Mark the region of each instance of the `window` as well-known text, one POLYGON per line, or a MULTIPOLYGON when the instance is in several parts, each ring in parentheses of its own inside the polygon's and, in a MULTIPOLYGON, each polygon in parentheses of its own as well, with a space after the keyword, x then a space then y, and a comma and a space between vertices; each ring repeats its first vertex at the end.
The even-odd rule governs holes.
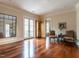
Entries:
POLYGON ((17 27, 16 23, 17 17, 15 16, 4 14, 0 13, 0 38, 11 37, 16 37, 16 25, 17 27))
POLYGON ((24 22, 24 37, 26 38, 30 38, 34 37, 34 20, 30 19, 26 19, 25 17, 24 22))

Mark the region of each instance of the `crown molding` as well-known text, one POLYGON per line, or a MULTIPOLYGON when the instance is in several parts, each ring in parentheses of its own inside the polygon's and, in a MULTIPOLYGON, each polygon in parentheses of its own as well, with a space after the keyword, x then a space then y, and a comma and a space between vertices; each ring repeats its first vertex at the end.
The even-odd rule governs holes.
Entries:
POLYGON ((76 11, 75 7, 74 9, 63 10, 61 11, 48 13, 48 14, 43 15, 45 18, 45 16, 50 17, 50 16, 62 14, 72 12, 76 12, 76 11))

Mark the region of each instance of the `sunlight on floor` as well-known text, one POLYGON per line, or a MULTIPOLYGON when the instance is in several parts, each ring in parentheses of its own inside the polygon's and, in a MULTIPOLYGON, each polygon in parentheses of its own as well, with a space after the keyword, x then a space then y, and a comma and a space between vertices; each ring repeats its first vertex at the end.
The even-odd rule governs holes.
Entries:
MULTIPOLYGON (((46 40, 42 39, 36 40, 38 39, 34 39, 26 40, 24 42, 24 48, 23 53, 24 51, 23 56, 25 58, 33 58, 35 55, 34 56, 35 52, 35 46, 38 47, 42 44, 44 44, 45 41, 45 49, 49 49, 50 43, 50 38, 48 37, 47 36, 46 40), (39 42, 38 43, 38 41, 39 41, 39 42), (43 41, 43 42, 42 43, 42 41, 43 41)), ((53 39, 52 40, 54 43, 53 39)), ((37 49, 37 51, 38 51, 38 50, 37 49)))
POLYGON ((24 41, 24 52, 23 57, 25 58, 29 58, 34 56, 34 39, 30 40, 28 40, 24 41))
POLYGON ((48 36, 46 39, 46 49, 50 48, 49 47, 49 45, 50 41, 48 36))

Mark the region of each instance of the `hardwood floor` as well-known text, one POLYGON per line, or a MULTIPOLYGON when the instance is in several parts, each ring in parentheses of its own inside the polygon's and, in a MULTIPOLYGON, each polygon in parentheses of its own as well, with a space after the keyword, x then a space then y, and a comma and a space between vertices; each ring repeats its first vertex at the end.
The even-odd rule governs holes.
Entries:
POLYGON ((75 44, 71 43, 57 42, 57 40, 53 40, 52 38, 51 42, 49 38, 45 38, 47 39, 32 39, 18 42, 14 43, 7 44, 5 45, 1 45, 0 48, 0 58, 79 58, 79 49, 75 44))

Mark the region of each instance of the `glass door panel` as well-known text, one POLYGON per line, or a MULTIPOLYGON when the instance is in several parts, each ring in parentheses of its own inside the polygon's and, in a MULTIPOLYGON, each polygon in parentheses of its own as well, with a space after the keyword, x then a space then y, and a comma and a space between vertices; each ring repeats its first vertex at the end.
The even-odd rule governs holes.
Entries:
POLYGON ((46 36, 48 36, 48 34, 50 31, 50 22, 48 21, 47 20, 45 24, 46 32, 46 36))
POLYGON ((34 21, 32 20, 30 20, 30 37, 34 37, 34 21))
POLYGON ((29 19, 25 19, 24 22, 24 37, 27 38, 33 38, 34 36, 34 20, 29 19))
POLYGON ((50 31, 50 27, 49 22, 46 22, 46 33, 49 33, 50 31))
POLYGON ((25 38, 29 38, 29 19, 25 19, 24 22, 24 36, 25 38))

